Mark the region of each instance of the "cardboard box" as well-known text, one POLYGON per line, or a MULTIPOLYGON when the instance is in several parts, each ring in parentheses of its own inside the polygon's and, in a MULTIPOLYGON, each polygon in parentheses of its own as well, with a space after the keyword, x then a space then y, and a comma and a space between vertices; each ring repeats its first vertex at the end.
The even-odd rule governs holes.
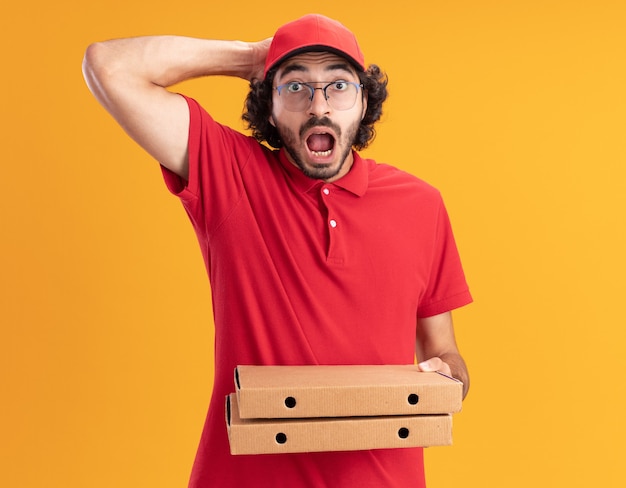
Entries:
POLYGON ((364 450, 386 448, 425 447, 450 445, 452 441, 452 414, 432 415, 298 419, 267 419, 253 420, 240 418, 236 394, 226 396, 226 418, 231 455, 335 451, 364 450))
POLYGON ((438 373, 420 372, 416 365, 377 365, 373 366, 238 366, 235 370, 235 384, 239 407, 239 414, 241 419, 376 416, 456 413, 462 409, 462 382, 438 373))

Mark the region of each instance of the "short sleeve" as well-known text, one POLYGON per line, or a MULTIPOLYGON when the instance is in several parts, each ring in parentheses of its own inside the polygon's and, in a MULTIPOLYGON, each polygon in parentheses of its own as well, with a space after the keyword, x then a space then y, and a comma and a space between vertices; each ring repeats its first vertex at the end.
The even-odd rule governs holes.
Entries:
POLYGON ((258 143, 251 138, 216 122, 194 99, 184 97, 188 103, 190 120, 188 142, 189 179, 185 180, 162 166, 162 172, 165 183, 169 191, 180 198, 197 231, 201 226, 207 233, 218 224, 237 202, 243 189, 242 172, 250 157, 253 145, 258 143))
POLYGON ((418 308, 418 317, 427 317, 443 313, 468 304, 473 300, 469 290, 452 230, 449 216, 443 202, 440 201, 435 231, 436 233, 433 248, 432 258, 426 293, 424 295, 418 308))

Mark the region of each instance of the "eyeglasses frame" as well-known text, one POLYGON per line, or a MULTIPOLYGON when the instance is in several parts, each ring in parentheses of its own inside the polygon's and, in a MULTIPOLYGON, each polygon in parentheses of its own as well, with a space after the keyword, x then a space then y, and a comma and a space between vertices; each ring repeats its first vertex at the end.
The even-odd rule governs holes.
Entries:
MULTIPOLYGON (((309 102, 312 102, 315 95, 315 90, 321 90, 325 100, 327 102, 332 106, 329 101, 329 97, 327 94, 327 88, 332 85, 339 82, 346 83, 355 86, 357 89, 357 96, 360 88, 361 93, 364 87, 362 83, 360 83, 344 80, 336 80, 331 82, 322 81, 312 82, 302 82, 292 81, 279 85, 274 88, 280 96, 283 89, 288 86, 295 83, 305 86, 310 89, 310 93, 309 102), (311 85, 314 83, 325 83, 324 87, 315 87, 311 85)), ((333 107, 336 110, 344 111, 345 110, 349 110, 354 107, 354 103, 351 107, 344 109, 340 109, 333 107)), ((355 104, 356 102, 356 96, 355 98, 355 104)), ((306 107, 302 109, 303 111, 306 107)))

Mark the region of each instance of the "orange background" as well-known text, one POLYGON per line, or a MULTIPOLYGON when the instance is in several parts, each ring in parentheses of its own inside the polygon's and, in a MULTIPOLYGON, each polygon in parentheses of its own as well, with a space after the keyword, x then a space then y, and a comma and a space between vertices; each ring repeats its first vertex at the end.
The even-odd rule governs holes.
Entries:
MULTIPOLYGON (((454 446, 427 450, 429 487, 626 486, 621 460, 626 435, 624 369, 625 322, 623 312, 626 236, 626 67, 626 3, 617 0, 391 1, 375 4, 328 2, 178 2, 121 0, 82 2, 12 2, 4 6, 0 22, 2 185, 0 196, 0 396, 0 485, 8 487, 185 487, 212 387, 212 335, 209 288, 193 232, 178 201, 166 192, 157 167, 115 124, 88 92, 81 75, 82 54, 91 41, 153 33, 253 40, 269 37, 278 25, 314 9, 343 21, 357 33, 368 61, 377 63, 389 74, 391 95, 375 142, 365 155, 402 167, 436 185, 444 194, 476 303, 455 313, 459 341, 471 369, 473 384, 463 412, 455 417, 454 446)), ((199 99, 219 121, 238 127, 246 84, 240 80, 217 78, 188 82, 177 88, 199 99)))

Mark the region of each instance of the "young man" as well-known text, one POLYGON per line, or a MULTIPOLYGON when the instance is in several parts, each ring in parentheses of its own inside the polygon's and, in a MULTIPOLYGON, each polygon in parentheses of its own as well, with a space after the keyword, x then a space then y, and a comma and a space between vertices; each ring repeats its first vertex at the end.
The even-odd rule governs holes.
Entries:
POLYGON ((319 15, 309 15, 282 26, 271 39, 253 43, 169 37, 150 37, 116 40, 90 45, 85 56, 84 73, 93 94, 129 134, 161 164, 167 187, 180 198, 196 231, 211 283, 215 329, 215 378, 213 396, 190 481, 190 487, 416 487, 424 485, 422 449, 406 449, 254 456, 230 456, 224 417, 224 397, 233 390, 232 376, 235 365, 411 364, 417 355, 422 370, 440 370, 463 381, 466 394, 470 378, 457 348, 450 311, 471 301, 444 206, 438 192, 422 181, 392 167, 361 158, 358 152, 370 142, 386 96, 386 79, 376 65, 366 67, 355 36, 340 23, 319 15), (244 116, 254 137, 246 136, 214 121, 196 101, 170 92, 166 88, 187 78, 229 74, 252 82, 244 116), (258 142, 266 141, 274 150, 258 142))

